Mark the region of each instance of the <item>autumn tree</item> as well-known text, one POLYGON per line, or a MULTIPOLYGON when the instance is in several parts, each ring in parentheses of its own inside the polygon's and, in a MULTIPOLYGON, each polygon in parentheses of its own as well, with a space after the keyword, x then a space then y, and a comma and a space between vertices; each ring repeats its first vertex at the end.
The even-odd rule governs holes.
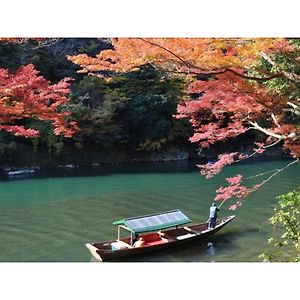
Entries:
MULTIPOLYGON (((85 54, 67 57, 72 61, 81 66, 80 72, 96 76, 105 76, 122 74, 149 65, 166 72, 190 78, 191 83, 187 90, 193 97, 189 99, 185 99, 178 105, 176 118, 188 118, 195 132, 189 141, 197 144, 202 148, 208 148, 215 144, 230 140, 246 134, 252 131, 258 131, 263 134, 263 138, 254 144, 252 153, 245 154, 236 152, 219 154, 217 162, 199 166, 203 175, 210 177, 220 172, 224 166, 240 161, 264 152, 268 148, 278 144, 282 146, 295 160, 290 164, 297 162, 300 155, 299 132, 299 118, 300 110, 297 89, 299 85, 299 47, 296 42, 285 39, 246 39, 241 38, 231 39, 227 38, 219 39, 209 38, 197 39, 193 38, 147 39, 112 39, 114 49, 103 51, 95 57, 91 57, 85 54)), ((243 178, 240 174, 232 178, 227 179, 229 186, 218 189, 216 200, 225 201, 233 196, 242 199, 277 174, 280 170, 275 170, 273 174, 259 184, 249 188, 242 184, 243 178)), ((232 205, 233 210, 243 203, 239 200, 236 204, 232 205)))
POLYGON ((0 129, 18 136, 29 138, 39 137, 38 130, 31 128, 26 128, 23 123, 27 120, 38 120, 52 123, 54 135, 63 135, 70 138, 78 128, 75 122, 68 122, 68 112, 60 112, 60 108, 68 102, 70 78, 66 78, 55 84, 52 84, 40 75, 33 65, 20 66, 17 71, 12 73, 6 69, 0 68, 0 129))

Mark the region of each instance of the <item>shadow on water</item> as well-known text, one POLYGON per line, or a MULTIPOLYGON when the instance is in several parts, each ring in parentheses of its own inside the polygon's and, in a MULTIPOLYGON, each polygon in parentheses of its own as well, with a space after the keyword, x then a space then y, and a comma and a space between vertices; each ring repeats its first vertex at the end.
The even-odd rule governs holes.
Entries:
POLYGON ((198 161, 182 160, 181 161, 159 162, 128 163, 123 163, 105 164, 97 166, 80 166, 72 165, 72 167, 66 167, 62 166, 50 168, 41 168, 30 174, 24 174, 12 176, 9 176, 7 171, 2 170, 0 173, 0 180, 4 181, 11 180, 36 179, 40 178, 63 177, 72 177, 95 176, 104 176, 116 174, 141 174, 160 173, 164 174, 177 173, 187 173, 199 170, 196 166, 197 162, 198 161))
MULTIPOLYGON (((197 160, 183 160, 175 161, 153 162, 133 162, 107 163, 94 166, 63 165, 55 167, 32 167, 36 172, 12 176, 8 175, 9 171, 5 171, 5 169, 0 169, 0 181, 8 181, 30 179, 35 179, 59 177, 73 177, 96 176, 104 176, 118 174, 145 174, 158 173, 162 174, 181 173, 199 172, 198 164, 203 164, 208 161, 201 158, 197 160)), ((249 165, 253 165, 261 160, 257 159, 255 161, 249 160, 251 161, 240 162, 238 165, 246 167, 249 165)), ((263 159, 264 162, 270 159, 263 159)))

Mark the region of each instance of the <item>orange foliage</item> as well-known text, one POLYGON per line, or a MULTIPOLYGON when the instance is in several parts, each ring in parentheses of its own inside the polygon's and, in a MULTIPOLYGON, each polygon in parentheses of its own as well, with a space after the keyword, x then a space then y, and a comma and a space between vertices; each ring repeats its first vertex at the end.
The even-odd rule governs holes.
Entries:
MULTIPOLYGON (((216 162, 200 166, 202 173, 210 177, 220 172, 224 166, 251 157, 256 154, 262 153, 268 148, 280 143, 295 158, 300 158, 300 149, 296 125, 290 124, 286 114, 286 109, 290 101, 293 105, 298 106, 298 100, 286 99, 279 94, 271 93, 261 82, 281 76, 295 81, 299 78, 282 70, 277 70, 276 73, 258 69, 256 62, 258 58, 262 57, 273 65, 268 55, 277 52, 290 52, 294 50, 290 43, 286 39, 272 38, 146 38, 123 38, 112 40, 114 49, 103 51, 94 58, 84 54, 67 57, 82 68, 79 72, 102 76, 101 71, 128 72, 149 64, 156 68, 161 68, 165 71, 192 75, 203 74, 211 75, 209 80, 199 80, 195 77, 188 90, 193 95, 193 99, 183 101, 177 108, 177 118, 188 118, 194 130, 194 135, 189 139, 203 147, 209 147, 216 143, 242 134, 251 129, 258 130, 264 133, 264 139, 253 145, 253 154, 225 153, 221 154, 216 162), (257 78, 248 74, 248 70, 254 70, 260 74, 257 78), (264 127, 259 123, 264 120, 264 127)), ((242 175, 228 179, 229 186, 218 189, 216 200, 224 201, 233 196, 244 197, 264 184, 267 180, 249 189, 241 185, 242 175)), ((232 208, 240 206, 242 202, 238 201, 232 208)))
POLYGON ((207 73, 220 72, 224 69, 239 68, 249 68, 261 51, 269 52, 275 49, 284 49, 289 46, 284 39, 261 38, 253 39, 235 39, 225 38, 221 39, 213 38, 149 38, 145 39, 137 38, 121 38, 112 40, 114 48, 113 50, 105 50, 95 57, 90 57, 86 54, 82 54, 73 56, 68 56, 68 59, 82 67, 81 72, 89 72, 94 73, 99 71, 108 70, 123 72, 127 72, 146 64, 150 63, 158 67, 166 67, 170 70, 177 71, 183 70, 188 71, 194 71, 207 73))
POLYGON ((184 102, 178 106, 178 113, 177 118, 189 118, 195 133, 190 141, 199 143, 203 147, 208 147, 212 144, 243 133, 249 129, 251 123, 261 116, 273 124, 263 132, 271 133, 280 126, 284 126, 284 108, 288 100, 277 94, 270 94, 267 89, 258 82, 281 76, 282 73, 269 73, 264 70, 259 77, 248 76, 247 71, 256 68, 256 61, 263 53, 284 52, 292 51, 293 47, 286 39, 274 38, 148 38, 121 38, 112 40, 114 49, 104 50, 94 58, 84 54, 73 56, 68 56, 69 60, 81 66, 80 72, 98 75, 102 71, 129 72, 146 64, 150 64, 157 68, 162 68, 166 71, 188 74, 206 74, 213 75, 212 80, 204 81, 194 81, 189 88, 190 93, 202 95, 198 99, 184 102))

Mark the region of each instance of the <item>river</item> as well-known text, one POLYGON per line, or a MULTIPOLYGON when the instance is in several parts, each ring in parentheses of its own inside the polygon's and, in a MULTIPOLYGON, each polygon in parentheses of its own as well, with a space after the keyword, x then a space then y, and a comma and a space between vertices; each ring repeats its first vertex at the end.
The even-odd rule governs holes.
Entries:
MULTIPOLYGON (((118 219, 179 208, 195 222, 205 221, 217 187, 225 185, 225 178, 240 173, 248 177, 285 166, 289 161, 276 161, 254 162, 226 167, 222 173, 211 179, 206 179, 199 174, 194 162, 180 161, 181 162, 124 164, 94 168, 59 169, 43 171, 37 177, 15 180, 4 178, 0 181, 0 262, 85 262, 94 261, 85 247, 86 242, 106 241, 116 237, 116 229, 112 222, 118 219)), ((299 165, 293 165, 267 183, 258 191, 251 194, 241 208, 235 211, 236 218, 221 231, 204 243, 199 243, 183 248, 136 258, 135 261, 176 262, 239 262, 262 261, 257 256, 268 248, 267 240, 274 230, 267 222, 277 202, 275 197, 299 186, 300 178, 299 165)), ((234 214, 227 208, 231 205, 226 203, 221 207, 220 216, 224 216, 234 214)))

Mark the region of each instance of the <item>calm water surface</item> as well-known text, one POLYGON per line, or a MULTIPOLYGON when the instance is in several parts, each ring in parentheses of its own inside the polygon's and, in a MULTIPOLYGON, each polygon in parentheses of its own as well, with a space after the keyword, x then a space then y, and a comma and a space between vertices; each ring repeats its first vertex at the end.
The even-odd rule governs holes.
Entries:
MULTIPOLYGON (((146 163, 85 169, 50 171, 41 173, 39 178, 16 180, 1 180, 0 185, 0 262, 52 262, 56 261, 65 262, 94 261, 85 247, 86 242, 106 241, 116 237, 116 228, 111 224, 115 220, 132 216, 146 214, 178 208, 188 215, 195 222, 207 220, 209 207, 215 195, 215 188, 225 184, 224 178, 241 172, 246 177, 285 166, 288 161, 258 162, 227 167, 224 172, 212 179, 208 180, 200 176, 195 164, 184 161, 169 163, 146 163)), ((298 165, 293 165, 286 171, 275 177, 260 190, 252 194, 241 208, 235 212, 237 218, 220 232, 204 243, 197 243, 188 247, 157 254, 153 254, 135 259, 137 261, 149 261, 206 262, 210 261, 225 262, 237 262, 260 261, 258 255, 268 247, 267 240, 273 229, 267 222, 277 201, 275 197, 300 185, 300 169, 298 165), (212 243, 213 247, 208 247, 208 242, 212 243)), ((225 216, 233 213, 228 210, 229 204, 224 203, 219 216, 225 216)))

